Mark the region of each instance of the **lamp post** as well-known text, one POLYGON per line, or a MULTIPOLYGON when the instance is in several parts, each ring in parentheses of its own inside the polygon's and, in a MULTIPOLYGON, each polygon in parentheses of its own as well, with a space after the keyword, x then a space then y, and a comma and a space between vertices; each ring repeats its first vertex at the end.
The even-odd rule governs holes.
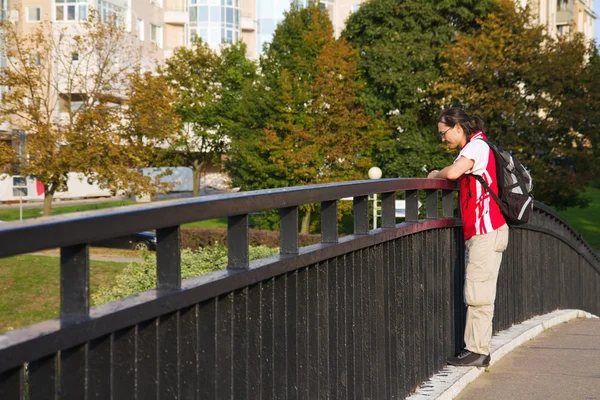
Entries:
MULTIPOLYGON (((382 170, 378 167, 374 166, 369 169, 368 174, 369 178, 374 180, 379 179, 380 179, 382 175, 382 170)), ((375 192, 373 195, 373 229, 377 229, 377 195, 375 192)))

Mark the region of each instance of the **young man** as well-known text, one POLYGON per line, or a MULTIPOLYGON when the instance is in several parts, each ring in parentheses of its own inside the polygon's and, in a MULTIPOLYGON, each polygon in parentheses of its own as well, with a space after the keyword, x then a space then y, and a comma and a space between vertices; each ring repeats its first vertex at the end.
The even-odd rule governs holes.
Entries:
POLYGON ((450 365, 487 367, 490 362, 490 346, 497 280, 503 251, 507 248, 508 238, 508 228, 497 203, 478 181, 472 175, 480 175, 494 192, 498 193, 494 153, 481 138, 486 139, 481 120, 477 118, 471 118, 463 109, 451 108, 442 113, 439 120, 438 129, 442 139, 451 149, 461 149, 454 163, 440 170, 431 171, 427 178, 459 180, 459 196, 465 243, 466 263, 464 297, 467 308, 467 317, 464 337, 465 349, 447 361, 450 365))

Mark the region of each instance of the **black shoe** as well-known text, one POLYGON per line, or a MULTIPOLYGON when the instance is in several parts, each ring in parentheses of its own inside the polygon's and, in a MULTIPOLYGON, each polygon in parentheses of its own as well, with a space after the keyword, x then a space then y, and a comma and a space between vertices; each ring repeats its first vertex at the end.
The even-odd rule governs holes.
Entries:
POLYGON ((469 366, 484 367, 488 367, 490 362, 490 355, 484 355, 472 352, 465 349, 457 355, 448 359, 448 364, 456 366, 469 366))

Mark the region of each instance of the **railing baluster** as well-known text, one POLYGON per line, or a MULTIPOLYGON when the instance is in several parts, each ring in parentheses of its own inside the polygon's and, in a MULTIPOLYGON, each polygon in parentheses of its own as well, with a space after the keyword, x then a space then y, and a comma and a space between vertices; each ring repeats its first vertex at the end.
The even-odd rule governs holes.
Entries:
POLYGON ((280 254, 298 254, 299 245, 298 244, 298 206, 292 207, 280 208, 280 254))
POLYGON ((332 201, 325 201, 321 203, 321 243, 338 243, 338 223, 337 219, 338 203, 336 199, 332 201))
POLYGON ((248 221, 248 217, 247 213, 242 215, 230 216, 228 218, 228 231, 227 235, 228 247, 228 269, 247 269, 249 266, 249 254, 248 221))
POLYGON ((20 400, 24 398, 23 394, 24 390, 24 366, 20 366, 0 373, 0 398, 5 399, 9 399, 20 400))
POLYGON ((388 192, 382 194, 382 228, 394 228, 396 223, 395 212, 395 206, 396 192, 388 192))
POLYGON ((175 226, 157 229, 157 249, 156 253, 157 265, 157 288, 162 289, 177 290, 181 288, 181 266, 180 243, 180 226, 175 226))
POLYGON ((88 243, 61 248, 60 253, 60 293, 60 316, 89 316, 89 248, 88 243))
POLYGON ((442 201, 443 217, 450 218, 454 217, 454 191, 445 189, 443 190, 442 191, 442 201))
POLYGON ((368 196, 358 196, 353 198, 354 227, 354 234, 367 234, 369 230, 369 210, 368 208, 369 204, 368 196))
POLYGON ((438 215, 438 193, 437 189, 426 189, 426 212, 427 218, 431 218, 435 219, 438 215))
POLYGON ((418 219, 419 208, 418 201, 418 190, 406 190, 405 215, 405 221, 417 221, 418 219))

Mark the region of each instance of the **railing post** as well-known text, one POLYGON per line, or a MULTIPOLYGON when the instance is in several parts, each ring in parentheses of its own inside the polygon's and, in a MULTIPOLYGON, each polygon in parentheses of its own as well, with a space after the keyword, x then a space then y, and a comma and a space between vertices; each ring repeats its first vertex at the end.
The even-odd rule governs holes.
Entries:
POLYGON ((382 194, 382 228, 394 228, 396 223, 395 215, 395 206, 396 192, 388 192, 382 194))
POLYGON ((426 214, 428 218, 436 219, 438 216, 438 193, 437 189, 426 189, 426 214))
POLYGON ((405 208, 406 206, 405 215, 405 221, 409 222, 418 220, 419 207, 418 202, 418 190, 407 190, 406 195, 405 208))
POLYGON ((89 248, 88 244, 80 244, 61 248, 60 253, 60 316, 89 316, 89 248))
POLYGON ((247 269, 249 266, 249 248, 248 225, 248 217, 247 213, 242 215, 230 216, 228 218, 228 230, 227 234, 228 250, 228 269, 247 269))
POLYGON ((448 218, 452 218, 454 215, 454 191, 445 189, 443 190, 442 191, 442 201, 443 217, 448 218))
POLYGON ((298 254, 299 249, 298 238, 298 205, 293 207, 288 207, 280 209, 280 254, 298 254))
POLYGON ((369 228, 369 223, 368 202, 369 204, 368 196, 358 196, 353 198, 354 229, 354 234, 368 234, 369 228))
POLYGON ((337 216, 338 204, 336 199, 332 201, 325 201, 321 203, 321 243, 338 243, 338 225, 337 216))
POLYGON ((177 290, 181 288, 181 267, 180 244, 180 226, 162 228, 157 230, 157 249, 156 253, 157 265, 157 288, 162 289, 177 290))

